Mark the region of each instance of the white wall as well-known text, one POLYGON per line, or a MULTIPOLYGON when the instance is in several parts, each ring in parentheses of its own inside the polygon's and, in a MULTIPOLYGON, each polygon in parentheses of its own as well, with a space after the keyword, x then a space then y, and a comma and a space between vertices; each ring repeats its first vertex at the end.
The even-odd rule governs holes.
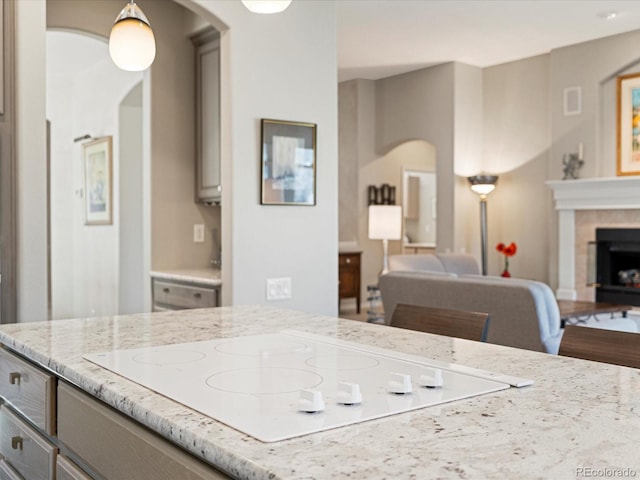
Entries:
POLYGON ((18 231, 17 286, 18 293, 17 320, 21 322, 39 321, 47 318, 47 259, 46 165, 45 83, 45 10, 42 2, 15 2, 16 16, 16 119, 17 191, 17 227, 18 231))
POLYGON ((338 252, 337 82, 335 5, 333 1, 295 1, 280 15, 260 15, 251 13, 239 2, 219 2, 199 0, 193 2, 215 15, 230 28, 222 34, 221 42, 223 67, 228 66, 227 75, 223 79, 223 122, 229 119, 230 131, 223 130, 223 187, 222 230, 230 236, 223 239, 223 283, 231 286, 231 298, 225 299, 235 304, 265 303, 265 279, 273 277, 291 277, 293 298, 289 301, 273 302, 274 306, 294 308, 317 313, 335 314, 337 309, 338 252), (317 123, 317 206, 260 206, 260 118, 271 118, 317 123))
POLYGON ((145 312, 144 300, 145 296, 144 285, 149 282, 144 269, 144 242, 142 225, 144 224, 143 213, 143 134, 142 81, 132 89, 119 106, 119 170, 119 222, 119 265, 118 296, 119 306, 118 311, 122 314, 145 312))
POLYGON ((127 203, 121 206, 119 200, 120 185, 119 178, 120 160, 118 106, 130 89, 142 79, 141 73, 125 72, 115 67, 109 58, 107 43, 87 36, 63 32, 48 32, 47 53, 50 60, 47 87, 47 117, 52 124, 51 145, 51 202, 52 319, 75 317, 118 314, 119 310, 118 292, 120 215, 121 207, 127 209, 127 203), (113 185, 113 223, 109 225, 86 225, 84 208, 83 153, 82 142, 74 143, 73 139, 87 134, 95 138, 112 135, 113 185), (91 52, 86 58, 90 63, 84 66, 80 62, 86 50, 91 52))

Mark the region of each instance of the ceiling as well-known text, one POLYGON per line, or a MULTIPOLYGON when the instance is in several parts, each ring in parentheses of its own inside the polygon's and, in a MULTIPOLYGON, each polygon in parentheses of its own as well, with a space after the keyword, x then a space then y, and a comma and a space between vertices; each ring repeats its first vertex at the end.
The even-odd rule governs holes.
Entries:
POLYGON ((396 0, 337 0, 338 56, 338 72, 339 82, 357 78, 378 79, 443 63, 455 61, 479 67, 485 67, 546 53, 557 48, 634 30, 640 29, 640 0, 396 0), (615 12, 617 16, 611 20, 606 19, 607 13, 615 12))

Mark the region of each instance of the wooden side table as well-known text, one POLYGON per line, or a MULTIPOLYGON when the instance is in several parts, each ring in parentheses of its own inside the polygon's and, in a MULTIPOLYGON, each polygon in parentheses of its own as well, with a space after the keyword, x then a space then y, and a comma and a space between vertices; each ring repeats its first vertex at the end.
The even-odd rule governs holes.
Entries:
POLYGON ((340 310, 340 303, 343 298, 356 298, 357 313, 360 313, 361 293, 361 256, 362 252, 357 252, 343 252, 339 253, 339 301, 338 310, 340 310))

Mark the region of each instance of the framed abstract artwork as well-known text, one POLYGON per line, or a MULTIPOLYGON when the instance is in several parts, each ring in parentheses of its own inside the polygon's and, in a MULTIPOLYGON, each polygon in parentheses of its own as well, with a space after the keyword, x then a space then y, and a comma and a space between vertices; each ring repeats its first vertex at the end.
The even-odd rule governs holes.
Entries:
POLYGON ((617 175, 640 175, 640 74, 634 74, 617 77, 617 175))
POLYGON ((113 223, 112 208, 112 137, 108 136, 94 140, 83 145, 84 194, 85 214, 85 225, 108 225, 113 223))
POLYGON ((261 205, 316 205, 316 124, 277 120, 261 119, 261 205))

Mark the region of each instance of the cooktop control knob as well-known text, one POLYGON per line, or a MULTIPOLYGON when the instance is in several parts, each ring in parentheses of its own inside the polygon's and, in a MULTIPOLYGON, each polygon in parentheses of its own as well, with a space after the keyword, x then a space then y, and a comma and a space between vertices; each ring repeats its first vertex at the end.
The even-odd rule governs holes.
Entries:
POLYGON ((351 405, 358 404, 362 402, 362 396, 359 384, 355 383, 343 382, 339 382, 338 386, 337 399, 337 403, 347 405, 351 405))
POLYGON ((428 388, 441 388, 443 385, 443 378, 441 369, 435 368, 427 368, 425 373, 420 376, 419 382, 421 386, 428 388))
POLYGON ((391 373, 389 377, 388 387, 388 391, 392 393, 399 394, 408 394, 412 393, 412 388, 411 377, 409 374, 395 373, 391 373))
POLYGON ((308 389, 305 389, 300 391, 299 406, 299 410, 305 412, 309 413, 313 413, 320 412, 324 410, 325 406, 323 398, 321 391, 308 389))

